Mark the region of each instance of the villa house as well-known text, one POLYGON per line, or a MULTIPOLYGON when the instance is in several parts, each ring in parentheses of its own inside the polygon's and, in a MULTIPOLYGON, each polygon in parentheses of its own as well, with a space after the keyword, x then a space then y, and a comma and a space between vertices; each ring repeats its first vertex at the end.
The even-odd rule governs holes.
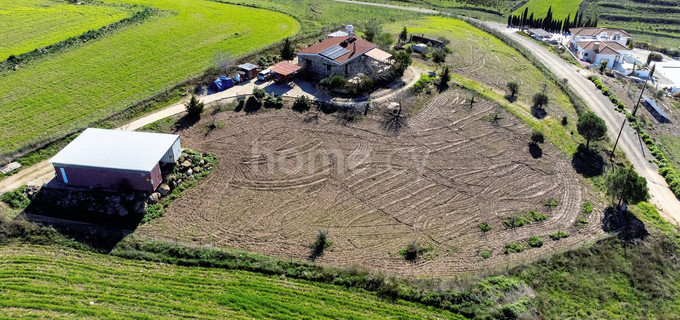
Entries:
POLYGON ((358 37, 354 33, 347 36, 331 37, 321 42, 301 50, 297 53, 298 57, 298 64, 306 73, 311 75, 316 78, 323 78, 334 75, 340 75, 346 78, 350 78, 360 74, 368 75, 388 64, 392 56, 388 53, 381 50, 374 44, 358 37))
POLYGON ((607 61, 607 68, 611 69, 618 65, 623 64, 625 59, 631 57, 631 50, 626 45, 631 37, 625 31, 617 29, 599 28, 571 28, 570 30, 572 37, 569 43, 569 49, 580 59, 591 63, 598 66, 604 61, 607 61))

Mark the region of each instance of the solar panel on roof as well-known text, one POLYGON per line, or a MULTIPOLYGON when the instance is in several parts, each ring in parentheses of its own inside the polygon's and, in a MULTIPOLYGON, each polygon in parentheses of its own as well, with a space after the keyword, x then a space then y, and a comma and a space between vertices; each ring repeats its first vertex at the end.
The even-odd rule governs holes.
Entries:
POLYGON ((335 45, 320 52, 319 53, 320 55, 330 59, 333 60, 349 52, 349 50, 337 45, 335 45))

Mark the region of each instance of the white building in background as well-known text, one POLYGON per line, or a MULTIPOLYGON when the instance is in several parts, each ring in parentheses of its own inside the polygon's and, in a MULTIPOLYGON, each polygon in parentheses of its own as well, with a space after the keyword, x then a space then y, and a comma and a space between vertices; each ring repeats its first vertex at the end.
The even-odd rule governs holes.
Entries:
POLYGON ((611 69, 623 64, 625 60, 632 58, 631 50, 626 46, 631 36, 623 30, 603 28, 571 28, 570 31, 572 35, 569 45, 569 49, 580 59, 595 65, 599 66, 602 61, 607 61, 607 68, 611 69))

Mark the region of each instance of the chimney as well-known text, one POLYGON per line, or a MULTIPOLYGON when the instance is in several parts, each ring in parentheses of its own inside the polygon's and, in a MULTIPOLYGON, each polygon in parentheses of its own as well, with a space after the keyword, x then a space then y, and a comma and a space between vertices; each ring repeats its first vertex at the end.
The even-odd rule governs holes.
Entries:
POLYGON ((592 49, 596 52, 599 52, 600 47, 600 43, 599 42, 595 42, 594 44, 594 48, 592 49))
POLYGON ((356 53, 356 42, 354 42, 353 45, 353 54, 356 53))

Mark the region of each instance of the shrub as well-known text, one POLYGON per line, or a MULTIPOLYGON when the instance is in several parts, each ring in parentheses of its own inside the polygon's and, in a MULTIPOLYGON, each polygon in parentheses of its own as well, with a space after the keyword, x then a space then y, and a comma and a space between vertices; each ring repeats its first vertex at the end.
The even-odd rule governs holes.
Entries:
POLYGON ((484 250, 480 252, 480 256, 485 259, 488 259, 490 257, 491 253, 491 252, 487 250, 484 250))
POLYGON ((482 222, 478 224, 478 228, 484 232, 488 232, 488 231, 492 230, 492 228, 490 224, 486 222, 482 222))
POLYGON ((284 102, 282 96, 278 96, 276 97, 268 94, 264 100, 264 106, 267 108, 274 108, 279 109, 283 107, 284 102))
POLYGON ((535 143, 543 143, 544 141, 544 136, 542 132, 537 130, 534 130, 532 133, 531 137, 531 141, 535 143))
POLYGON ((531 236, 528 240, 529 245, 532 247, 541 247, 543 244, 543 242, 541 238, 537 236, 531 236))
POLYGON ((330 90, 341 90, 345 88, 347 84, 347 83, 346 79, 342 76, 338 75, 334 75, 323 79, 320 82, 321 85, 326 88, 330 90))
POLYGON ((316 255, 320 255, 323 251, 325 249, 331 246, 332 242, 328 240, 328 230, 326 229, 318 229, 317 232, 317 236, 315 241, 312 245, 311 247, 313 248, 316 255))
POLYGON ((367 76, 360 76, 359 81, 356 85, 356 89, 357 93, 361 94, 369 92, 373 90, 374 86, 374 80, 367 76))
POLYGON ((414 93, 414 94, 418 94, 424 90, 424 89, 428 88, 431 82, 432 82, 432 78, 430 76, 426 75, 421 75, 421 76, 417 82, 413 85, 412 89, 414 93))
POLYGON ((256 111, 261 107, 261 103, 255 96, 251 96, 246 100, 245 107, 245 111, 249 113, 251 113, 256 111))
POLYGON ((610 93, 609 88, 605 87, 604 87, 600 90, 602 90, 602 94, 605 96, 610 96, 610 93))
POLYGON ((663 56, 659 53, 655 52, 652 52, 648 55, 647 60, 647 64, 649 64, 653 61, 657 61, 658 62, 663 60, 663 56))
POLYGON ((524 247, 523 246, 519 244, 514 242, 511 242, 505 245, 504 252, 505 254, 514 253, 518 253, 523 251, 524 249, 524 247))
POLYGON ((547 219, 547 216, 534 210, 530 210, 528 213, 532 220, 538 222, 538 221, 542 221, 547 219))
POLYGON ((421 247, 419 243, 414 240, 408 243, 405 249, 399 251, 399 254, 403 256, 406 260, 413 261, 417 259, 418 255, 421 250, 421 247))
POLYGON ((0 198, 0 200, 8 205, 14 209, 21 209, 26 207, 30 204, 30 200, 25 193, 26 186, 23 186, 13 191, 5 192, 0 198))
POLYGON ((512 216, 506 217, 503 221, 504 225, 505 225, 510 228, 515 228, 520 227, 531 222, 521 215, 518 216, 512 216))
POLYGON ((548 104, 549 103, 549 99, 547 95, 544 94, 539 92, 540 93, 536 93, 533 98, 533 103, 535 107, 540 108, 548 104))
POLYGON ((192 117, 200 117, 200 116, 204 109, 204 103, 199 101, 196 97, 196 96, 192 94, 191 99, 185 104, 186 110, 187 111, 189 116, 192 117))
POLYGON ((555 207, 559 205, 559 200, 555 198, 551 198, 543 201, 543 205, 549 207, 555 207))
POLYGON ((593 204, 587 201, 582 204, 582 208, 581 212, 587 214, 588 214, 592 213, 593 209, 593 204))
POLYGON ((565 238, 569 237, 569 234, 566 232, 562 231, 558 231, 556 232, 551 234, 550 237, 553 241, 557 241, 563 238, 565 238))
POLYGON ((303 95, 301 95, 296 98, 293 104, 292 109, 296 111, 301 112, 307 111, 310 109, 311 105, 311 101, 307 96, 303 95))
POLYGON ((563 116, 561 121, 561 125, 566 126, 568 123, 568 118, 567 116, 563 116))
POLYGON ((509 92, 510 90, 511 97, 515 97, 516 93, 517 94, 519 87, 519 86, 517 82, 508 82, 507 85, 509 92))
POLYGON ((256 98, 260 100, 263 99, 266 95, 266 91, 263 89, 256 86, 255 86, 252 93, 256 98))

